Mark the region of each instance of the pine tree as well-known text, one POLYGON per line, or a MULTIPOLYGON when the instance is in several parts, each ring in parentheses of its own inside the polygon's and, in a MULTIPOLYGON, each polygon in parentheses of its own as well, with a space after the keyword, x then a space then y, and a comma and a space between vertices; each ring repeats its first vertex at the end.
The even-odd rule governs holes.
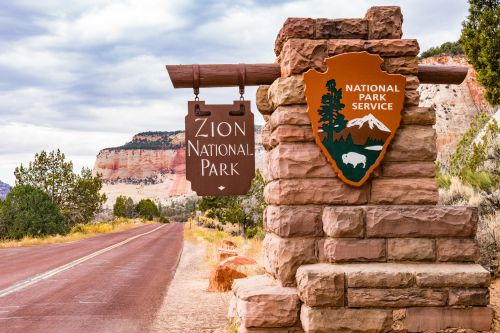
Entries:
POLYGON ((333 141, 333 136, 334 132, 341 132, 346 126, 346 121, 344 117, 340 112, 345 106, 341 101, 342 97, 342 88, 336 89, 336 81, 333 79, 327 82, 326 85, 328 93, 322 96, 322 104, 318 112, 320 116, 321 127, 327 135, 326 140, 333 141))
POLYGON ((463 25, 462 33, 460 41, 468 60, 477 72, 477 79, 485 88, 485 98, 493 106, 500 104, 500 72, 499 68, 500 64, 500 4, 500 0, 469 0, 469 15, 463 25))

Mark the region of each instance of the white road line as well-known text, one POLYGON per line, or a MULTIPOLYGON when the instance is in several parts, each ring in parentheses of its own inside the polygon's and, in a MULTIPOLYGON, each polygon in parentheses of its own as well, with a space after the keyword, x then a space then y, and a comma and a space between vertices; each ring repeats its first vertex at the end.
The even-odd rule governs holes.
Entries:
POLYGON ((75 266, 91 259, 101 254, 105 253, 125 244, 137 238, 144 236, 153 232, 165 226, 166 225, 162 225, 152 230, 132 237, 125 240, 95 252, 64 265, 46 272, 39 274, 17 283, 0 291, 0 297, 3 297, 15 292, 19 291, 27 287, 37 283, 69 269, 75 266))

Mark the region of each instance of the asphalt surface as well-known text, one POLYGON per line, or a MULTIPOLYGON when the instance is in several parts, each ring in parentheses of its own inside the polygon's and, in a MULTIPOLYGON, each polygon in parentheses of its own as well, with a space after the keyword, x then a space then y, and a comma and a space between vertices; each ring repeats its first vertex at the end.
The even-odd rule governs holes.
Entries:
POLYGON ((183 241, 181 224, 169 225, 146 225, 122 232, 103 235, 71 243, 4 249, 0 249, 0 333, 79 333, 148 332, 174 275, 182 250, 183 241), (41 273, 52 272, 49 277, 40 280, 41 273), (83 262, 75 261, 83 258, 83 262))

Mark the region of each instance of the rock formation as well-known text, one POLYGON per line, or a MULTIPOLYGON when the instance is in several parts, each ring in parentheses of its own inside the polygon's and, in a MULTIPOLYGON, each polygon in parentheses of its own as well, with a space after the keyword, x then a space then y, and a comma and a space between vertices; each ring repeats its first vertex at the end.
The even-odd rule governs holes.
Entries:
POLYGON ((469 72, 464 82, 459 85, 434 85, 426 84, 419 87, 420 95, 420 105, 427 107, 435 107, 436 111, 436 122, 435 126, 437 138, 438 161, 446 161, 455 150, 457 142, 462 134, 468 129, 468 125, 473 117, 479 112, 483 110, 489 114, 493 114, 494 110, 483 97, 484 93, 484 88, 477 82, 476 73, 472 66, 468 64, 464 56, 453 56, 441 55, 423 59, 419 62, 426 64, 465 65, 469 67, 469 72))
MULTIPOLYGON (((177 199, 181 200, 186 197, 195 195, 186 179, 184 131, 161 132, 147 132, 136 134, 131 141, 122 146, 102 149, 97 156, 93 172, 101 174, 103 178, 103 191, 108 197, 107 207, 111 207, 117 196, 122 195, 130 196, 135 202, 145 197, 161 202, 177 199)), ((260 127, 256 125, 256 163, 258 168, 262 163, 264 151, 260 142, 260 127)))
POLYGON ((10 192, 11 188, 8 184, 4 183, 1 180, 0 183, 0 200, 6 199, 5 198, 9 192, 10 192))

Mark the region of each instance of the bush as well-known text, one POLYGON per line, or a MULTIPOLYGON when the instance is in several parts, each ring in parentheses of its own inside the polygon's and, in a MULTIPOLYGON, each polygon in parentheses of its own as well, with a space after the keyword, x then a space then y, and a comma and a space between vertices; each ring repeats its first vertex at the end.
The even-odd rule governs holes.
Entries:
POLYGON ((0 214, 0 238, 13 239, 20 239, 26 236, 43 236, 59 234, 66 234, 69 229, 65 220, 58 208, 52 201, 49 195, 37 188, 27 185, 15 186, 7 196, 1 207, 0 214))
POLYGON ((246 195, 236 196, 223 196, 219 197, 211 196, 206 196, 201 199, 197 207, 200 211, 204 212, 207 217, 213 219, 217 219, 222 225, 229 224, 240 225, 241 233, 244 237, 253 237, 257 232, 251 231, 249 235, 246 231, 254 228, 263 227, 263 212, 265 208, 263 193, 265 183, 258 169, 257 170, 249 191, 246 195))
POLYGON ((132 198, 123 196, 118 196, 113 207, 113 215, 117 217, 124 217, 131 218, 135 217, 135 205, 132 198))
POLYGON ((66 161, 65 156, 60 150, 48 152, 43 151, 35 155, 34 161, 31 161, 27 167, 21 165, 15 169, 14 174, 16 178, 16 185, 28 185, 39 189, 46 193, 57 206, 62 214, 66 219, 68 225, 71 226, 81 223, 87 223, 91 221, 95 214, 102 208, 102 204, 106 201, 106 196, 100 193, 102 186, 102 180, 100 175, 93 176, 91 170, 87 168, 83 168, 80 174, 73 173, 73 165, 71 161, 66 161))
POLYGON ((170 223, 169 219, 162 215, 161 214, 159 221, 161 223, 166 224, 170 223))
POLYGON ((143 199, 141 200, 140 200, 135 209, 140 218, 144 218, 149 220, 153 220, 154 217, 159 217, 160 213, 158 208, 156 204, 150 199, 143 199))

